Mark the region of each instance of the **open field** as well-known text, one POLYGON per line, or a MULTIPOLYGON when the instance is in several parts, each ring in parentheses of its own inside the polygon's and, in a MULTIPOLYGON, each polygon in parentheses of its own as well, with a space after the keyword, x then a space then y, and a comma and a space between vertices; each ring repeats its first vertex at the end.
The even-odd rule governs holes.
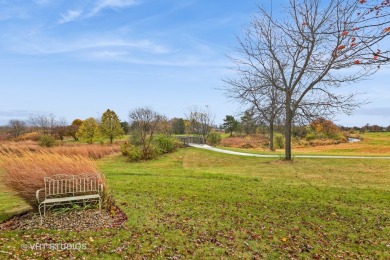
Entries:
MULTIPOLYGON (((0 258, 10 252, 16 257, 58 257, 85 256, 111 259, 113 254, 119 257, 126 255, 136 258, 144 257, 202 258, 206 257, 283 258, 289 257, 312 258, 320 257, 335 258, 345 258, 386 259, 390 249, 390 173, 388 160, 353 160, 331 159, 322 160, 308 159, 298 159, 291 163, 270 159, 243 157, 221 154, 191 148, 187 148, 154 161, 138 163, 126 163, 124 157, 118 156, 98 160, 99 167, 106 175, 110 189, 118 204, 129 218, 124 229, 104 229, 98 232, 87 231, 81 233, 50 230, 30 231, 3 231, 0 235, 0 258), (21 245, 27 243, 62 243, 66 242, 85 243, 88 249, 80 251, 40 251, 22 250, 21 245)), ((3 221, 15 208, 22 208, 24 203, 0 191, 0 215, 3 221)))

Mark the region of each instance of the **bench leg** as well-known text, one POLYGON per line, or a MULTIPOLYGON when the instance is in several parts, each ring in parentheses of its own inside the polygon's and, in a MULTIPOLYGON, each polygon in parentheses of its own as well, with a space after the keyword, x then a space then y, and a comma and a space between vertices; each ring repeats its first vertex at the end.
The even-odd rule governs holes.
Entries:
POLYGON ((38 207, 40 216, 40 224, 42 225, 43 224, 43 220, 41 210, 41 203, 38 207))
POLYGON ((100 197, 99 199, 99 211, 101 211, 102 204, 102 200, 100 197))

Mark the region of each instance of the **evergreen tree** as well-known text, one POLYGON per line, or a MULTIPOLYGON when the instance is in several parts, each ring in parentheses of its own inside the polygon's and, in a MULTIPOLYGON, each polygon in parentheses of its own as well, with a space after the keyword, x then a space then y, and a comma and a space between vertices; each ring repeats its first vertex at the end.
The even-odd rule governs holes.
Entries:
POLYGON ((223 122, 223 126, 225 130, 225 131, 230 133, 230 137, 234 133, 232 132, 237 130, 239 125, 238 121, 232 116, 230 115, 226 115, 225 119, 223 119, 224 123, 223 122))
POLYGON ((241 125, 242 129, 241 130, 247 135, 256 133, 256 121, 254 118, 254 113, 250 110, 246 110, 248 111, 245 111, 243 116, 241 118, 241 125))
POLYGON ((174 134, 184 134, 185 132, 185 123, 183 118, 173 118, 171 122, 172 122, 172 130, 174 134))

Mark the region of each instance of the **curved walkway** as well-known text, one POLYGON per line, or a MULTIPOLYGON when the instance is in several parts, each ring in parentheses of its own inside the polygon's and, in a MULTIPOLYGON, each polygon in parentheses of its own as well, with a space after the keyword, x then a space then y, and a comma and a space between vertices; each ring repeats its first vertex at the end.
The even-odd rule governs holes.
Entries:
MULTIPOLYGON (((280 158, 284 155, 271 155, 255 154, 240 152, 233 151, 221 149, 209 146, 210 145, 205 145, 189 143, 188 145, 192 147, 204 149, 213 151, 221 153, 236 155, 243 156, 257 157, 268 158, 280 158)), ((372 156, 348 156, 316 155, 295 155, 294 158, 317 158, 338 159, 390 159, 390 157, 386 156, 376 156, 378 157, 372 156)))

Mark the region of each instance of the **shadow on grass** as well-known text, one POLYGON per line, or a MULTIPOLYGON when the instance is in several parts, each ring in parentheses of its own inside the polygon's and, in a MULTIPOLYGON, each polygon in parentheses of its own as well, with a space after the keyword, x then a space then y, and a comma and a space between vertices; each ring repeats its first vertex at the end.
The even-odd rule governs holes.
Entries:
POLYGON ((0 212, 0 223, 1 223, 5 222, 14 217, 17 216, 23 215, 27 213, 32 210, 32 208, 28 206, 21 206, 23 207, 18 207, 11 210, 6 211, 2 212, 0 212))

